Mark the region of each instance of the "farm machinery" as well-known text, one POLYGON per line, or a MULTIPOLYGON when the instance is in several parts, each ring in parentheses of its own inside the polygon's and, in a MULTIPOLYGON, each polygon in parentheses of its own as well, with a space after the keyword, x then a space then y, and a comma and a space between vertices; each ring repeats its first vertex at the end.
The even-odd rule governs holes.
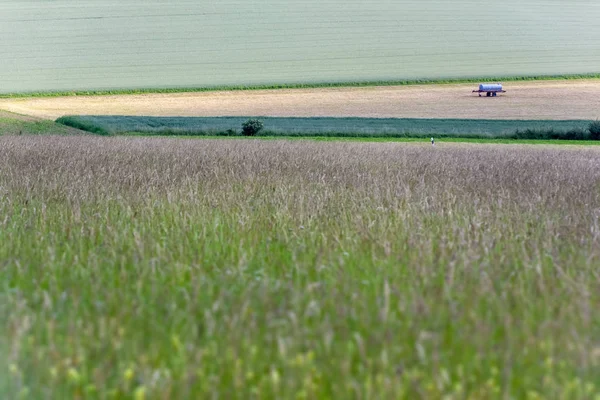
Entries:
POLYGON ((475 93, 479 93, 479 97, 482 97, 482 93, 486 93, 486 97, 496 97, 498 93, 506 93, 506 92, 503 88, 502 84, 480 84, 478 90, 474 90, 471 92, 475 93))

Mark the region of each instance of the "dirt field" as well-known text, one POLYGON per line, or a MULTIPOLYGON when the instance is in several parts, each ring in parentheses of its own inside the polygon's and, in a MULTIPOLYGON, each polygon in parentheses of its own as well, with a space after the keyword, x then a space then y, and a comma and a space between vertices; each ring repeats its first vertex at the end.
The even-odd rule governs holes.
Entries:
POLYGON ((600 80, 517 82, 504 84, 507 93, 495 98, 480 98, 470 91, 478 86, 473 84, 346 88, 271 90, 165 94, 43 98, 0 99, 0 109, 43 118, 54 119, 64 115, 141 115, 164 116, 332 116, 431 118, 520 119, 600 119, 600 80))

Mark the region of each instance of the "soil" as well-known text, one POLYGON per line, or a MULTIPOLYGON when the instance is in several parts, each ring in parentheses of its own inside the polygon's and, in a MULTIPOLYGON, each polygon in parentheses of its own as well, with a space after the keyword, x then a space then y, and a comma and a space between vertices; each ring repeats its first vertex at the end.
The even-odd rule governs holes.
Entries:
POLYGON ((507 92, 496 97, 480 97, 471 91, 478 88, 476 84, 462 84, 335 88, 267 90, 133 95, 0 99, 0 109, 41 118, 54 119, 64 115, 137 115, 160 116, 245 116, 316 117, 322 116, 345 117, 450 118, 487 119, 534 119, 555 120, 600 118, 600 80, 559 80, 553 81, 511 82, 503 85, 507 92))

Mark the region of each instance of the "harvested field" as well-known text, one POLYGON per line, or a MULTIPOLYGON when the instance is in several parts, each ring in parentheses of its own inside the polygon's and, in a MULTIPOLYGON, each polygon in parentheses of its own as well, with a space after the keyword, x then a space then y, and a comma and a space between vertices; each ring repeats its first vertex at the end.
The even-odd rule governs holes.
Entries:
POLYGON ((470 92, 477 86, 472 84, 428 85, 381 87, 301 89, 214 92, 194 93, 38 98, 0 99, 0 109, 51 119, 66 115, 121 115, 144 116, 231 116, 330 117, 425 118, 503 119, 564 120, 574 119, 589 120, 600 118, 600 80, 562 80, 558 81, 516 82, 506 84, 507 93, 497 98, 481 98, 470 92))
POLYGON ((0 392, 3 398, 280 399, 456 399, 535 398, 594 399, 600 395, 600 292, 598 270, 600 257, 600 149, 533 146, 446 145, 437 147, 391 143, 327 143, 283 141, 21 136, 0 138, 0 367, 0 392))

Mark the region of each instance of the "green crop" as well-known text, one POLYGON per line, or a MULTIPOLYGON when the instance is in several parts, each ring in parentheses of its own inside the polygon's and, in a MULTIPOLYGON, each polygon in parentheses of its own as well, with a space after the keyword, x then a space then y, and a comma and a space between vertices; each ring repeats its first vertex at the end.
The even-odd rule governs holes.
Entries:
MULTIPOLYGON (((256 135, 268 137, 324 137, 347 138, 425 138, 433 135, 439 138, 503 139, 576 140, 589 140, 591 136, 588 129, 592 121, 578 120, 488 120, 466 119, 421 119, 399 118, 330 118, 326 117, 302 118, 259 117, 265 128, 256 135)), ((249 117, 165 117, 133 116, 66 116, 58 119, 57 122, 73 127, 103 134, 133 134, 187 136, 231 136, 240 135, 239 127, 247 121, 249 117)))

